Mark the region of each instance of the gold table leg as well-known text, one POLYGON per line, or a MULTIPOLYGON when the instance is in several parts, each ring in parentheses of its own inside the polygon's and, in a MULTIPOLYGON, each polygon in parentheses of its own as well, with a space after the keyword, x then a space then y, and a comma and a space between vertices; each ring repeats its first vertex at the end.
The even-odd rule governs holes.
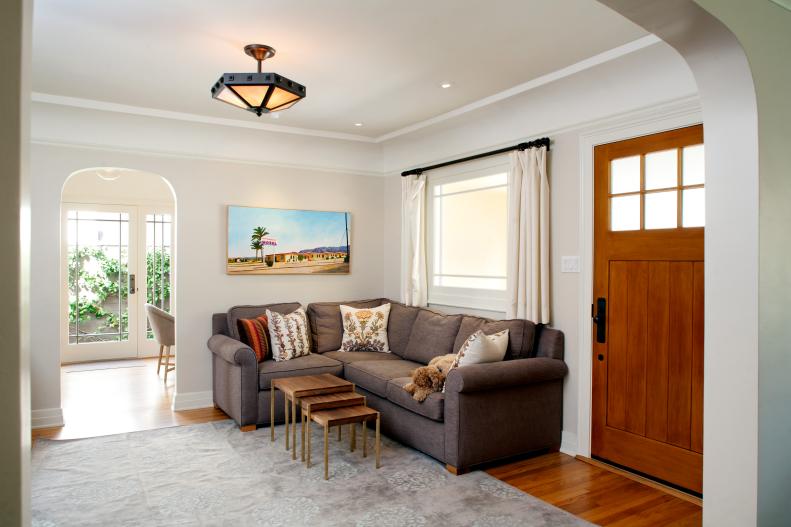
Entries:
POLYGON ((338 441, 341 441, 342 439, 342 426, 339 425, 337 428, 338 428, 338 441))
POLYGON ((350 423, 349 427, 350 429, 350 451, 353 453, 356 447, 356 423, 350 423))
POLYGON ((380 414, 377 413, 376 420, 376 438, 375 442, 376 458, 376 466, 377 470, 381 466, 380 459, 380 414))
POLYGON ((270 423, 271 441, 274 442, 275 440, 274 422, 275 410, 275 393, 274 382, 272 381, 270 388, 270 423))
POLYGON ((305 411, 301 407, 301 461, 305 463, 305 458, 306 454, 305 450, 306 446, 305 444, 306 440, 306 436, 305 434, 306 430, 305 421, 305 411))
POLYGON ((363 458, 367 457, 367 423, 368 422, 364 421, 360 424, 362 425, 362 429, 361 434, 362 432, 363 450, 363 458))
POLYGON ((328 481, 328 443, 329 425, 327 424, 324 428, 324 479, 328 481))
POLYGON ((307 451, 306 460, 307 468, 310 468, 311 464, 311 432, 310 428, 311 424, 311 413, 309 408, 306 418, 307 424, 306 422, 307 445, 307 451))
POLYGON ((285 428, 285 442, 286 450, 289 451, 289 404, 288 397, 284 392, 284 398, 285 428))
POLYGON ((292 460, 296 460, 296 412, 297 414, 296 406, 297 396, 292 396, 292 417, 291 415, 292 423, 291 431, 292 433, 292 460))

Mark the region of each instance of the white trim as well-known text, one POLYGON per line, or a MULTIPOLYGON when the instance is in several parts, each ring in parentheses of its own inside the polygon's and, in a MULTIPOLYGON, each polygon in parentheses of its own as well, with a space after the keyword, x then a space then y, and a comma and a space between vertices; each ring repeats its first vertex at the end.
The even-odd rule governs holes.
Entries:
POLYGON ((269 131, 289 134, 320 137, 369 143, 380 143, 467 113, 594 67, 648 47, 661 41, 657 36, 650 34, 636 40, 603 52, 578 62, 535 78, 523 83, 442 114, 375 137, 339 132, 328 131, 281 125, 263 122, 215 117, 197 114, 115 103, 91 99, 65 96, 39 92, 32 92, 30 99, 34 102, 87 109, 184 121, 269 131))
POLYGON ((592 328, 590 316, 590 307, 593 301, 593 148, 597 145, 702 123, 702 112, 697 99, 682 99, 682 100, 656 106, 627 114, 615 119, 603 120, 594 128, 590 128, 580 133, 579 142, 580 172, 579 234, 581 262, 581 277, 578 306, 578 333, 579 337, 578 360, 578 416, 576 453, 590 458, 591 437, 592 371, 592 328))
POLYGON ((578 444, 578 438, 576 434, 572 432, 570 432, 563 430, 561 437, 561 443, 559 451, 570 456, 574 457, 578 454, 577 450, 578 444))
POLYGON ((214 403, 213 400, 213 392, 211 391, 191 392, 176 392, 173 397, 172 405, 171 407, 173 411, 180 411, 204 408, 212 407, 214 403))
POLYGON ((39 92, 32 92, 30 99, 34 102, 86 109, 152 117, 174 120, 269 131, 283 133, 373 143, 377 141, 373 138, 356 134, 318 130, 282 125, 277 125, 259 121, 245 121, 237 119, 222 118, 196 114, 114 103, 90 99, 64 96, 39 92))
POLYGON ((538 77, 526 82, 437 116, 408 126, 380 136, 375 139, 377 143, 386 141, 447 120, 481 108, 583 71, 648 47, 662 41, 657 36, 650 34, 628 43, 595 55, 571 65, 538 77))
POLYGON ((31 428, 35 429, 55 427, 60 427, 64 426, 63 412, 61 408, 50 408, 46 409, 37 409, 31 410, 31 428))
POLYGON ((329 173, 336 173, 349 175, 375 176, 380 177, 384 175, 382 171, 372 171, 338 167, 328 167, 316 165, 293 163, 281 163, 269 161, 254 160, 224 156, 198 155, 185 152, 170 152, 143 148, 121 147, 110 145, 55 140, 44 138, 32 138, 30 142, 37 145, 76 148, 99 151, 170 158, 215 162, 225 162, 249 165, 300 170, 306 170, 329 173))

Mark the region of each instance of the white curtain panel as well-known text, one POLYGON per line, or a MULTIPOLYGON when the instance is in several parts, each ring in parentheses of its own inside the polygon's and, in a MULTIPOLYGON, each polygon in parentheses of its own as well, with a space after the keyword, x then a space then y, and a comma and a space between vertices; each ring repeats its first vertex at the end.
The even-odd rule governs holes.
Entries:
POLYGON ((425 175, 411 175, 402 177, 402 227, 401 231, 402 249, 401 299, 404 304, 412 306, 425 307, 428 301, 426 238, 426 196, 427 188, 425 175))
POLYGON ((546 168, 546 147, 543 146, 510 153, 508 229, 507 317, 526 319, 545 324, 550 322, 549 277, 549 197, 550 192, 546 168))

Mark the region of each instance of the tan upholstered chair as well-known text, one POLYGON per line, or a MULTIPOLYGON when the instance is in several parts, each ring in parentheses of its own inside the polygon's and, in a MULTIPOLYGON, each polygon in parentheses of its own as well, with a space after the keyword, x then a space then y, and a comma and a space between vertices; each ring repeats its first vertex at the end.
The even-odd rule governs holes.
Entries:
POLYGON ((164 382, 167 382, 168 372, 175 370, 175 355, 171 353, 171 347, 175 345, 175 320, 173 316, 165 311, 153 305, 146 303, 145 308, 147 317, 153 332, 154 336, 160 347, 157 372, 159 375, 161 366, 165 366, 164 382))

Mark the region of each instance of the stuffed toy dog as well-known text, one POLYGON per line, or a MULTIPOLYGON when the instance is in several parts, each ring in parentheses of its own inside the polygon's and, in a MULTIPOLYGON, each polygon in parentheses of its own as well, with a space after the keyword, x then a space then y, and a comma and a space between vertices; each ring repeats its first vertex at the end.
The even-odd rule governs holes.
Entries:
POLYGON ((404 388, 408 393, 412 394, 414 399, 419 402, 423 402, 431 393, 440 392, 443 388, 447 374, 456 358, 456 354, 448 354, 436 357, 430 361, 428 365, 414 370, 412 374, 412 382, 405 385, 404 388))

